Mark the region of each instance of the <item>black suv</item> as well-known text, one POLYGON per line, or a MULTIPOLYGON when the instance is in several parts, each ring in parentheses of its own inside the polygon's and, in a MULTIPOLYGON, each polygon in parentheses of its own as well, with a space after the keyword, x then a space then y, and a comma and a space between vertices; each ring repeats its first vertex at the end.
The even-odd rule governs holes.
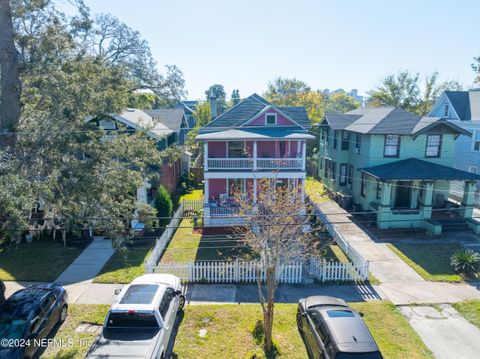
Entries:
POLYGON ((67 294, 64 288, 55 284, 47 285, 32 285, 13 294, 0 306, 0 338, 3 339, 0 348, 0 358, 30 358, 36 355, 38 351, 41 339, 47 338, 49 334, 56 324, 65 321, 67 314, 67 294))
POLYGON ((381 359, 383 358, 375 342, 360 316, 357 312, 349 308, 347 304, 344 300, 338 298, 323 296, 311 296, 300 300, 297 313, 297 321, 298 329, 301 335, 310 358, 317 359, 381 359))

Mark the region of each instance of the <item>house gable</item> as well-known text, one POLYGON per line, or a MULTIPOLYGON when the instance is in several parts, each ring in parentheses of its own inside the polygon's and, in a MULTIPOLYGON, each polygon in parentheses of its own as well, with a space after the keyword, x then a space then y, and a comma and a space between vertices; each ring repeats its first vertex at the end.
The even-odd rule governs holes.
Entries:
POLYGON ((296 127, 300 125, 281 111, 272 106, 267 106, 265 109, 251 119, 246 122, 243 126, 264 126, 268 127, 273 126, 294 126, 296 127), (267 115, 270 120, 275 117, 275 122, 267 123, 267 115))
POLYGON ((457 120, 461 120, 460 119, 458 115, 455 110, 455 109, 447 95, 446 96, 445 91, 438 99, 429 114, 429 116, 436 117, 440 117, 457 120))

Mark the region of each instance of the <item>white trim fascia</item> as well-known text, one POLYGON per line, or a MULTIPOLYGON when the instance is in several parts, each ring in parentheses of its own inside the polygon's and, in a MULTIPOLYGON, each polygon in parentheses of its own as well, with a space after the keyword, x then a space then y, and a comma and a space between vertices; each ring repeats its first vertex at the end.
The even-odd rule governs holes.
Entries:
POLYGON ((306 179, 306 171, 300 171, 294 172, 288 171, 290 172, 254 172, 256 173, 250 172, 204 172, 204 178, 208 179, 243 178, 249 178, 253 179, 257 178, 297 178, 306 179))
POLYGON ((269 110, 273 109, 283 116, 287 119, 294 123, 298 126, 303 129, 305 129, 305 128, 283 112, 273 105, 269 105, 265 107, 265 108, 255 115, 238 127, 240 128, 245 126, 252 122, 256 119, 263 114, 264 114, 269 110))

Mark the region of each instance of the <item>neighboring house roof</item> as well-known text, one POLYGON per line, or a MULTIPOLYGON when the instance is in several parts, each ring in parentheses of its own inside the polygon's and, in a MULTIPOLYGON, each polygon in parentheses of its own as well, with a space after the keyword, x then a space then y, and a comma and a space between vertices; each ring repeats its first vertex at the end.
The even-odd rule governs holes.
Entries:
POLYGON ((178 108, 172 108, 170 109, 163 109, 143 110, 143 111, 168 128, 174 131, 179 131, 182 127, 182 123, 185 117, 185 113, 184 109, 178 108))
POLYGON ((143 111, 138 109, 128 109, 117 115, 111 115, 112 118, 138 130, 148 130, 154 138, 160 139, 165 137, 174 132, 169 128, 159 121, 155 119, 150 115, 143 111))
POLYGON ((421 117, 413 113, 392 107, 378 107, 374 108, 361 108, 342 114, 326 114, 324 119, 333 130, 343 130, 365 134, 387 134, 410 135, 418 135, 435 126, 444 125, 459 133, 467 135, 471 135, 469 132, 452 123, 437 117, 421 117))
POLYGON ((242 100, 236 105, 227 111, 217 117, 204 127, 205 129, 222 128, 230 128, 239 127, 245 124, 263 111, 270 107, 270 108, 275 109, 282 113, 291 120, 296 123, 301 127, 305 128, 311 125, 305 108, 303 107, 277 107, 273 105, 265 99, 255 93, 247 98, 242 100))
POLYGON ((442 165, 414 158, 408 158, 410 159, 401 160, 367 168, 360 169, 360 171, 381 180, 457 180, 480 180, 480 175, 475 174, 465 171, 442 165))
POLYGON ((255 129, 251 127, 247 129, 232 129, 221 131, 208 132, 200 134, 195 138, 198 140, 234 140, 257 139, 314 139, 315 137, 304 132, 299 132, 298 129, 290 128, 292 129, 266 128, 261 128, 255 129))
POLYGON ((444 91, 445 95, 448 99, 453 107, 460 120, 465 121, 469 121, 472 119, 480 119, 480 90, 471 90, 469 91, 444 91))
POLYGON ((186 113, 193 114, 193 113, 196 109, 197 104, 198 106, 199 101, 193 100, 184 100, 186 101, 181 101, 175 106, 178 108, 184 108, 186 112, 186 113))

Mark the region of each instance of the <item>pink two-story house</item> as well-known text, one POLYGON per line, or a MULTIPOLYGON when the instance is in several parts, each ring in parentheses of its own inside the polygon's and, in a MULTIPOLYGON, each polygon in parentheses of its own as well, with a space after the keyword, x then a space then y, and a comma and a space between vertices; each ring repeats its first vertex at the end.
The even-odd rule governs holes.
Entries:
POLYGON ((234 192, 241 191, 256 204, 257 198, 257 181, 264 178, 297 192, 303 201, 304 193, 306 149, 306 141, 315 137, 307 133, 310 125, 305 107, 276 107, 257 94, 253 94, 213 120, 201 129, 196 139, 203 142, 204 156, 204 226, 225 226, 242 224, 242 218, 234 218, 239 209, 231 198, 234 192))

